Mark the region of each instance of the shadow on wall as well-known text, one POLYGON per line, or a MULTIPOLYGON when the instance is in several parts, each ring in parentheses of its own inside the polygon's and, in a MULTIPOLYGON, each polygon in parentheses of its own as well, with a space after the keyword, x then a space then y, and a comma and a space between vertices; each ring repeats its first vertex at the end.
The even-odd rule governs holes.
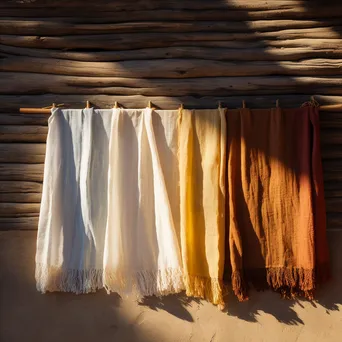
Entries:
MULTIPOLYGON (((303 320, 299 317, 296 311, 296 307, 303 307, 303 303, 309 303, 305 300, 281 300, 278 294, 268 291, 264 293, 253 292, 250 300, 243 303, 238 302, 235 296, 230 293, 227 297, 227 314, 244 320, 250 322, 257 322, 261 312, 274 316, 280 322, 289 325, 293 325, 304 324, 303 320)), ((170 296, 162 299, 152 298, 148 298, 140 305, 146 305, 154 310, 159 309, 165 310, 174 315, 182 319, 191 321, 191 316, 187 314, 186 308, 190 303, 189 299, 180 294, 176 296, 170 296)), ((326 309, 328 315, 330 311, 339 310, 339 305, 342 305, 342 295, 339 290, 341 279, 337 278, 332 281, 322 289, 318 289, 317 293, 318 299, 314 302, 309 302, 313 307, 322 306, 326 309)), ((325 6, 337 4, 337 1, 323 1, 300 1, 301 5, 307 10, 311 12, 322 8, 322 3, 325 6)), ((315 88, 303 90, 302 84, 298 83, 293 87, 292 92, 300 94, 305 93, 309 96, 315 93, 315 88)), ((268 51, 267 39, 260 38, 260 35, 255 35, 255 37, 251 42, 263 47, 264 51, 268 51)), ((323 27, 327 27, 336 33, 341 37, 341 27, 337 26, 332 26, 330 21, 319 21, 323 27)), ((336 253, 339 248, 332 238, 330 244, 332 253, 331 258, 333 263, 340 259, 336 253)), ((286 74, 286 69, 279 68, 277 73, 274 76, 286 74)), ((340 270, 338 265, 333 265, 333 273, 339 274, 340 270)), ((232 10, 237 9, 227 1, 226 0, 227 10, 232 10)), ((246 24, 244 30, 252 34, 255 32, 246 24)), ((245 16, 245 22, 253 20, 246 11, 245 16)), ((269 61, 269 64, 279 64, 275 61, 269 61)), ((197 305, 201 305, 201 301, 197 301, 197 305)), ((218 94, 223 96, 224 92, 218 94)), ((200 94, 192 94, 196 96, 200 94)))
MULTIPOLYGON (((67 294, 52 294, 45 297, 31 293, 34 298, 38 298, 37 302, 41 312, 41 321, 47 319, 46 315, 54 320, 54 314, 49 311, 49 299, 56 304, 55 310, 75 310, 73 316, 75 321, 71 322, 86 334, 91 334, 89 327, 93 324, 86 313, 96 310, 98 319, 108 320, 108 317, 113 317, 116 306, 120 305, 120 300, 112 295, 108 297, 103 294, 92 297, 83 306, 82 301, 83 296, 74 296, 67 294), (78 303, 73 309, 74 303, 78 303)), ((252 294, 250 301, 243 303, 238 303, 232 295, 227 296, 227 314, 251 322, 257 322, 260 312, 264 312, 273 316, 280 322, 290 325, 305 324, 295 311, 297 305, 301 306, 301 301, 280 300, 278 295, 268 292, 263 294, 259 293, 252 294)), ((193 318, 187 309, 194 301, 181 295, 159 298, 146 298, 142 305, 154 310, 163 310, 185 321, 193 322, 193 318)), ((319 295, 317 305, 321 305, 328 311, 339 310, 339 305, 342 305, 341 279, 327 285, 319 295)), ((263 39, 262 35, 258 34, 246 23, 253 20, 246 11, 243 31, 250 33, 254 38, 246 41, 246 46, 250 43, 263 49, 266 53, 269 49, 267 39, 263 39)), ((206 92, 206 95, 212 95, 216 97, 234 95, 243 95, 233 91, 229 93, 229 85, 220 82, 215 86, 214 93, 206 92), (225 85, 221 90, 220 85, 225 85)), ((300 1, 301 5, 310 11, 315 10, 319 11, 322 5, 335 4, 335 1, 300 1)), ((294 79, 293 87, 291 92, 309 96, 315 93, 315 88, 304 87, 294 79)), ((267 64, 277 66, 277 72, 267 77, 283 76, 287 74, 286 69, 274 60, 270 59, 267 64)), ((333 260, 339 260, 337 245, 332 232, 330 242, 333 260)), ((324 26, 328 26, 336 33, 340 35, 342 29, 338 26, 331 26, 328 21, 320 21, 324 26)), ((202 97, 201 90, 189 89, 187 96, 202 97)), ((5 286, 2 281, 1 290, 4 294, 8 291, 14 291, 6 279, 5 286)), ((161 94, 169 90, 167 84, 162 82, 157 85, 161 94)), ((227 11, 236 9, 233 2, 225 1, 227 11)), ((149 78, 144 78, 144 84, 146 88, 150 84, 155 86, 154 81, 149 78)), ((258 95, 258 90, 254 91, 256 96, 267 93, 267 87, 263 87, 258 95)), ((334 265, 335 274, 341 273, 340 266, 334 265)), ((16 3, 33 3, 34 0, 23 0, 16 3)), ((33 277, 26 270, 22 273, 29 278, 33 277)), ((16 273, 12 276, 22 278, 22 274, 16 273)), ((110 88, 103 87, 103 94, 110 88)), ((201 305, 201 301, 195 301, 196 305, 201 305)), ((174 100, 176 104, 179 97, 175 96, 174 100)), ((215 8, 215 0, 210 2, 215 8)), ((32 282, 24 285, 32 287, 32 282)), ((20 299, 21 288, 17 292, 20 299)), ((71 324, 66 321, 59 324, 71 324)), ((127 323, 127 329, 133 327, 127 323)), ((120 321, 122 317, 114 317, 120 321)), ((113 323, 113 331, 117 324, 113 323)), ((213 41, 211 46, 215 46, 215 42, 213 41)), ((217 1, 218 5, 223 1, 217 1)), ((182 79, 176 81, 182 83, 182 79)), ((141 335, 139 341, 143 341, 141 335)), ((37 0, 37 4, 42 2, 37 0)), ((211 45, 206 42, 206 46, 211 45)), ((29 271, 32 272, 32 266, 29 271)), ((38 323, 35 323, 38 328, 38 323)))

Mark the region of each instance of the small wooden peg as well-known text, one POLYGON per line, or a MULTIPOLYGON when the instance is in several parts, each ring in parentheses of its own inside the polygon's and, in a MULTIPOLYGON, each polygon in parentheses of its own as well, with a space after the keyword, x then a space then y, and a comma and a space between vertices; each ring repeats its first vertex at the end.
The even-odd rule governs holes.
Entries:
POLYGON ((278 109, 279 105, 279 100, 277 98, 276 102, 276 106, 278 109))
POLYGON ((148 108, 151 108, 152 110, 152 102, 150 101, 148 101, 148 108))
POLYGON ((86 108, 89 109, 90 107, 90 102, 88 101, 86 101, 86 108))
POLYGON ((118 108, 119 106, 118 107, 118 103, 119 102, 115 101, 114 106, 114 108, 118 108))
POLYGON ((242 102, 242 108, 246 108, 246 104, 244 99, 242 102))

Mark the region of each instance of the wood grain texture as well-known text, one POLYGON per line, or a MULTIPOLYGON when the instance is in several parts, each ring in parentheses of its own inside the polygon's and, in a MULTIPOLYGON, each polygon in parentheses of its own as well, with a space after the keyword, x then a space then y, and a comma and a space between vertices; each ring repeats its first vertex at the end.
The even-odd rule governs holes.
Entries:
MULTIPOLYGON (((232 33, 253 32, 257 31, 257 33, 284 30, 321 28, 325 25, 316 20, 269 20, 247 21, 221 21, 217 20, 213 21, 183 21, 179 22, 167 21, 149 21, 145 17, 145 21, 130 21, 122 23, 98 23, 82 24, 48 20, 8 20, 4 19, 0 20, 0 31, 4 34, 8 35, 35 36, 56 36, 94 34, 101 34, 147 32, 183 32, 227 32, 232 33)), ((341 24, 340 20, 336 19, 332 19, 325 26, 329 27, 333 25, 337 26, 341 24)))
POLYGON ((22 125, 24 126, 16 125, 0 125, 0 142, 28 142, 33 143, 31 142, 45 143, 47 135, 48 129, 46 126, 34 126, 22 125))
POLYGON ((23 193, 19 192, 17 193, 0 193, 0 203, 40 203, 41 199, 41 193, 23 193))
MULTIPOLYGON (((230 8, 233 9, 252 12, 257 11, 270 10, 274 9, 279 11, 283 10, 292 9, 305 10, 299 5, 298 0, 277 0, 261 1, 229 0, 231 1, 221 0, 212 1, 200 0, 195 1, 189 0, 185 0, 181 2, 174 0, 148 1, 144 0, 131 0, 119 1, 97 0, 99 1, 89 3, 88 6, 82 6, 82 9, 88 9, 92 11, 98 11, 102 12, 109 11, 126 11, 130 9, 137 11, 146 10, 160 10, 164 9, 181 10, 201 10, 205 11, 215 9, 225 10, 230 8)), ((70 8, 76 7, 80 9, 80 5, 85 4, 80 0, 46 0, 22 1, 19 5, 17 0, 3 0, 0 4, 0 8, 17 8, 18 10, 29 9, 36 9, 43 8, 47 12, 52 8, 58 8, 66 13, 70 13, 70 8)), ((337 5, 327 3, 319 4, 321 3, 311 2, 311 9, 324 8, 336 9, 337 5)))
MULTIPOLYGON (((25 101, 19 97, 17 101, 17 105, 11 108, 16 109, 16 113, 0 112, 0 125, 12 125, 21 126, 25 125, 38 126, 47 126, 49 116, 45 115, 41 115, 33 114, 35 115, 21 114, 18 113, 18 108, 20 107, 19 102, 21 105, 25 104, 25 101)), ((0 105, 4 106, 5 102, 7 104, 13 103, 14 97, 9 100, 3 97, 0 101, 0 105)), ((41 104, 37 104, 36 107, 41 107, 41 104)))
POLYGON ((0 143, 0 163, 27 163, 31 164, 44 163, 45 157, 45 153, 46 145, 42 143, 38 144, 30 143, 0 143))
POLYGON ((183 59, 193 59, 240 61, 294 61, 311 58, 342 58, 342 46, 337 45, 326 48, 304 46, 294 47, 267 47, 263 46, 254 48, 247 44, 236 42, 235 47, 229 48, 220 48, 219 50, 215 47, 187 46, 156 48, 145 48, 137 50, 107 51, 73 52, 74 51, 62 50, 31 48, 25 48, 12 46, 0 45, 0 56, 6 57, 13 56, 22 56, 52 59, 66 59, 64 60, 91 62, 96 66, 95 62, 111 62, 118 61, 168 59, 178 58, 183 59))
POLYGON ((29 164, 7 163, 0 163, 0 180, 9 181, 21 181, 38 182, 42 182, 43 178, 44 164, 29 164))
MULTIPOLYGON (((342 3, 288 0, 250 1, 243 0, 191 1, 162 0, 158 1, 140 0, 113 1, 101 0, 90 2, 86 6, 79 0, 37 0, 20 3, 16 0, 2 0, 0 4, 0 149, 0 229, 36 229, 44 159, 48 115, 23 115, 17 113, 19 107, 44 107, 56 103, 69 108, 84 108, 86 100, 101 108, 111 108, 116 100, 123 107, 144 108, 150 100, 156 108, 176 109, 182 102, 186 108, 216 108, 219 101, 229 108, 239 108, 244 100, 247 106, 257 108, 274 107, 277 99, 282 107, 298 107, 313 95, 322 104, 342 103, 342 24, 341 19, 342 3)), ((342 113, 321 112, 322 152, 329 228, 342 230, 342 113)))
POLYGON ((251 76, 280 75, 309 76, 335 76, 342 75, 342 59, 307 59, 303 61, 281 61, 272 64, 267 61, 242 62, 240 61, 231 62, 216 61, 201 59, 174 59, 146 60, 115 62, 87 62, 71 61, 60 59, 37 58, 8 56, 3 58, 0 67, 0 71, 11 72, 27 72, 27 64, 31 65, 29 72, 31 73, 78 76, 101 77, 135 78, 148 78, 155 79, 180 78, 184 79, 189 78, 251 76))
POLYGON ((39 215, 40 205, 39 203, 0 203, 0 216, 3 217, 17 217, 26 216, 30 217, 39 215))
POLYGON ((38 182, 33 182, 15 181, 17 182, 9 181, 0 181, 0 193, 4 194, 9 193, 39 193, 39 195, 42 191, 42 184, 38 182))
MULTIPOLYGON (((231 48, 244 46, 255 47, 277 46, 280 47, 299 47, 303 46, 322 48, 332 48, 340 43, 339 33, 330 28, 323 28, 295 30, 297 29, 270 32, 224 33, 219 32, 199 33, 195 32, 169 33, 134 33, 112 34, 100 34, 71 36, 32 36, 0 35, 0 44, 19 47, 49 49, 89 49, 114 50, 127 50, 149 48, 157 48, 175 46, 210 46, 231 48)), ((337 30, 341 30, 338 26, 337 30)))
POLYGON ((86 77, 51 75, 47 78, 44 74, 28 73, 18 73, 2 72, 2 76, 0 80, 0 94, 14 94, 23 95, 28 93, 37 95, 46 93, 46 92, 58 94, 91 94, 98 95, 102 94, 113 95, 127 95, 162 96, 181 96, 192 95, 199 96, 204 93, 208 95, 216 96, 262 94, 285 94, 291 91, 299 91, 303 94, 312 94, 312 89, 316 89, 320 94, 327 94, 342 95, 342 78, 338 77, 287 77, 283 76, 261 77, 207 77, 189 78, 177 80, 171 79, 153 79, 131 78, 107 77, 86 77), (18 79, 21 79, 21 84, 18 88, 18 79))
POLYGON ((38 226, 38 220, 39 220, 38 216, 23 216, 19 217, 0 217, 0 230, 4 231, 5 230, 37 230, 38 226))

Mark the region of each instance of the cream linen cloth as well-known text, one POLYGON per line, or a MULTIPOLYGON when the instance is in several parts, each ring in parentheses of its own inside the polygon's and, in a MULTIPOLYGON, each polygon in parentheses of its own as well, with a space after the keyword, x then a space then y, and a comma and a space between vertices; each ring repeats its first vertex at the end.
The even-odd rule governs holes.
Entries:
POLYGON ((182 110, 179 125, 179 149, 181 212, 181 243, 185 285, 187 295, 204 298, 215 304, 223 305, 222 281, 224 266, 225 240, 225 176, 226 154, 226 130, 225 109, 217 110, 182 110))
POLYGON ((130 110, 118 109, 114 110, 112 124, 109 157, 108 218, 105 242, 104 261, 104 284, 108 292, 113 291, 125 296, 134 295, 139 301, 143 296, 162 295, 178 292, 183 289, 182 270, 180 252, 177 236, 179 216, 179 198, 177 192, 179 183, 177 153, 177 127, 178 111, 153 111, 149 108, 141 110, 130 110))
POLYGON ((109 134, 111 124, 112 110, 69 110, 53 109, 50 117, 46 149, 43 190, 42 197, 38 231, 36 257, 36 281, 37 289, 42 292, 51 291, 68 291, 78 293, 87 293, 103 287, 103 255, 107 213, 107 185, 109 134))

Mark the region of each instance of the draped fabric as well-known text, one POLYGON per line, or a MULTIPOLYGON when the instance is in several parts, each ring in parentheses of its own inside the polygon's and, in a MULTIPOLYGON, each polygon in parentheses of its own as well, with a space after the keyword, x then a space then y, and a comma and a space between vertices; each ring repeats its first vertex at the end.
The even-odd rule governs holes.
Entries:
POLYGON ((42 292, 51 291, 69 291, 77 293, 87 293, 102 287, 103 255, 107 213, 107 186, 109 131, 112 114, 112 110, 96 110, 92 109, 78 110, 67 110, 53 109, 48 124, 48 133, 44 173, 44 179, 36 251, 36 279, 37 289, 42 292))
POLYGON ((311 299, 316 285, 316 274, 319 281, 326 279, 329 273, 326 234, 322 170, 319 143, 318 109, 310 107, 294 109, 276 109, 258 110, 242 109, 229 111, 227 117, 228 175, 227 226, 228 230, 226 256, 227 270, 231 270, 232 288, 240 300, 246 299, 248 295, 248 285, 252 285, 258 289, 270 287, 281 292, 287 296, 302 294, 311 299))
POLYGON ((109 156, 108 217, 105 242, 104 261, 104 283, 107 291, 114 291, 122 295, 132 294, 138 299, 151 295, 163 295, 181 291, 183 287, 182 270, 180 252, 177 236, 179 209, 177 194, 177 188, 179 183, 177 151, 177 125, 178 111, 164 111, 154 112, 149 108, 142 110, 126 110, 120 109, 114 110, 112 123, 109 156))
POLYGON ((92 109, 76 110, 53 109, 48 124, 44 177, 36 250, 36 282, 38 291, 63 291, 87 294, 103 287, 109 292, 116 292, 123 296, 134 295, 139 301, 145 296, 174 294, 185 289, 187 295, 206 299, 214 304, 223 305, 223 272, 232 285, 233 291, 240 300, 247 299, 250 286, 260 289, 271 288, 288 297, 303 295, 311 299, 317 285, 328 279, 330 274, 326 230, 325 206, 320 148, 320 137, 318 109, 310 106, 295 109, 183 110, 121 109, 99 110, 92 109))
POLYGON ((179 150, 181 225, 181 237, 182 255, 186 295, 205 298, 215 304, 223 304, 222 282, 224 263, 224 237, 225 231, 224 220, 226 135, 226 127, 224 110, 181 110, 179 128, 179 150))

